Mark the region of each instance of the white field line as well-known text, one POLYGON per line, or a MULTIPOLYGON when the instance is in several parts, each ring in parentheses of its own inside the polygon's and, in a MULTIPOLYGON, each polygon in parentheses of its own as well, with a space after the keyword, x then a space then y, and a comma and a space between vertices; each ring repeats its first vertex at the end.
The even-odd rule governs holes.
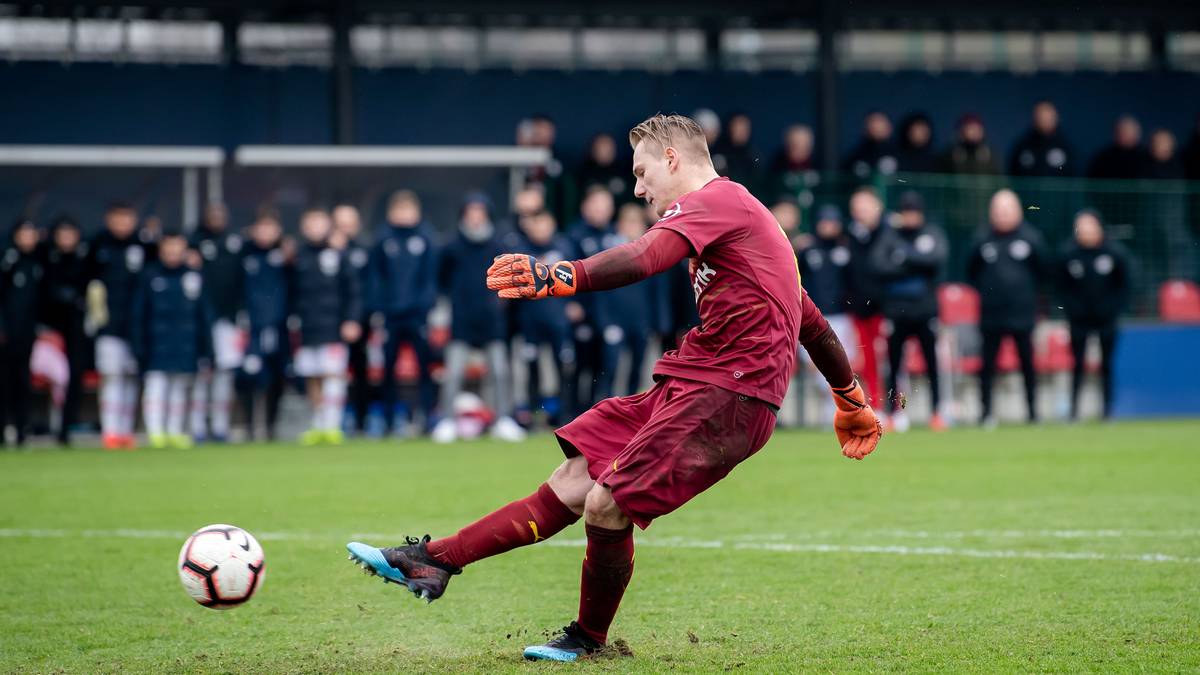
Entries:
MULTIPOLYGON (((985 559, 1004 559, 1122 561, 1156 563, 1200 564, 1200 558, 1158 553, 1109 553, 1105 552, 991 549, 938 546, 922 546, 859 544, 801 543, 783 541, 783 535, 756 535, 761 540, 748 540, 752 535, 731 541, 694 539, 679 537, 639 538, 636 545, 672 549, 714 549, 751 550, 803 554, 809 553, 860 554, 911 556, 962 557, 985 559)), ((128 529, 86 530, 0 528, 0 538, 104 538, 185 540, 190 533, 181 531, 128 529)), ((255 537, 264 541, 338 541, 340 537, 300 532, 258 532, 255 537)), ((399 535, 382 533, 355 533, 346 538, 391 542, 403 540, 399 535)), ((551 539, 543 545, 558 547, 582 547, 587 544, 585 539, 551 539)))

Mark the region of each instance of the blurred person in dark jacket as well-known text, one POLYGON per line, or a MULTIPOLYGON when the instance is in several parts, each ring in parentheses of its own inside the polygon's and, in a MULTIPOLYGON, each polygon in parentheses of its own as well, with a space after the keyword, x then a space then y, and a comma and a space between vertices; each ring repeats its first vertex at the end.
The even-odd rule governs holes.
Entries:
POLYGON ((982 120, 977 114, 967 113, 961 117, 957 125, 957 135, 955 141, 945 152, 942 158, 942 170, 946 173, 976 175, 992 175, 1001 173, 997 156, 987 142, 985 127, 982 120))
MULTIPOLYGON (((1143 240, 1161 233, 1162 239, 1149 245, 1156 249, 1165 248, 1167 255, 1166 273, 1168 277, 1194 279, 1197 273, 1195 236, 1188 223, 1187 196, 1178 186, 1154 186, 1143 194, 1142 201, 1145 215, 1140 219, 1147 227, 1134 235, 1143 240)), ((1176 152, 1177 145, 1174 134, 1167 129, 1160 128, 1151 133, 1145 179, 1181 181, 1186 178, 1186 170, 1183 162, 1176 152)))
POLYGON ((925 112, 913 112, 902 119, 896 153, 897 171, 906 172, 931 173, 938 171, 938 158, 935 149, 932 122, 925 112))
MULTIPOLYGON (((533 302, 515 302, 519 332, 523 340, 523 350, 519 356, 526 366, 527 400, 531 413, 543 407, 541 388, 540 347, 548 346, 557 371, 556 380, 559 384, 557 413, 547 411, 555 424, 562 424, 572 419, 574 412, 572 408, 576 399, 576 355, 571 336, 571 325, 567 315, 568 298, 551 298, 533 302)), ((512 233, 504 239, 505 250, 520 250, 532 255, 540 262, 548 265, 578 257, 571 239, 557 232, 557 225, 553 215, 546 210, 521 219, 521 233, 512 233)), ((528 425, 532 418, 523 421, 528 425)))
POLYGON ((436 393, 430 370, 433 357, 428 340, 428 315, 436 300, 436 253, 429 226, 424 222, 420 200, 413 191, 401 190, 391 194, 387 209, 387 226, 380 229, 379 238, 372 247, 369 265, 373 288, 370 302, 372 314, 379 314, 385 330, 383 393, 386 431, 390 436, 392 431, 398 394, 395 375, 396 358, 402 345, 408 344, 416 355, 419 371, 419 408, 422 415, 422 433, 432 424, 436 393))
POLYGON ((997 359, 1003 337, 1010 337, 1014 340, 1024 381, 1028 420, 1032 423, 1037 420, 1036 397, 1037 384, 1033 358, 1032 334, 1035 323, 1038 287, 1048 267, 1042 238, 1039 232, 1024 222, 1020 198, 1013 192, 1004 188, 993 195, 989 210, 990 228, 972 247, 967 266, 967 281, 981 293, 980 329, 982 334, 982 367, 980 375, 981 399, 981 424, 993 426, 992 391, 997 359))
POLYGON ((890 425, 897 431, 906 431, 909 424, 906 414, 896 405, 901 395, 899 377, 904 367, 905 345, 909 338, 917 339, 927 367, 931 408, 930 429, 942 432, 946 427, 940 412, 940 365, 935 347, 938 315, 938 284, 943 275, 948 253, 947 237, 939 226, 926 222, 924 200, 916 191, 907 191, 900 196, 895 226, 882 228, 869 265, 882 282, 884 315, 890 320, 892 328, 888 339, 889 369, 889 401, 890 425))
POLYGON ((1182 180, 1186 178, 1186 172, 1184 162, 1176 153, 1177 145, 1176 138, 1170 130, 1163 128, 1158 128, 1150 135, 1147 169, 1144 177, 1153 179, 1176 180, 1182 180))
POLYGON ((1185 175, 1188 180, 1200 180, 1200 114, 1197 114, 1191 136, 1184 151, 1183 156, 1185 167, 1185 175))
POLYGON ((70 445, 70 429, 77 423, 89 342, 85 324, 87 279, 85 265, 87 245, 81 241, 81 232, 76 222, 69 216, 59 216, 51 228, 46 259, 45 298, 45 323, 62 336, 69 369, 69 377, 57 437, 59 444, 70 445))
POLYGON ((576 171, 576 182, 579 188, 579 193, 586 196, 588 189, 596 185, 602 186, 612 194, 616 203, 621 204, 632 200, 629 166, 618 163, 617 146, 613 137, 605 133, 595 135, 591 140, 588 155, 576 171))
POLYGON ((367 299, 372 291, 373 280, 369 277, 369 248, 361 241, 362 227, 360 214, 358 208, 348 203, 339 203, 331 210, 333 231, 329 240, 333 248, 342 251, 346 261, 356 275, 361 299, 360 305, 361 313, 356 320, 362 328, 358 339, 348 344, 349 354, 348 359, 351 378, 349 386, 349 407, 353 414, 353 428, 358 434, 365 431, 371 400, 371 384, 369 379, 367 350, 370 333, 370 319, 367 299))
POLYGON ((234 396, 234 381, 243 357, 242 335, 237 323, 242 307, 242 259, 243 239, 239 233, 230 229, 228 212, 224 204, 214 203, 207 206, 203 222, 191 237, 191 247, 200 254, 206 296, 214 315, 212 342, 213 358, 211 363, 203 363, 194 380, 192 395, 191 429, 197 443, 209 440, 220 443, 228 442, 231 406, 234 396))
POLYGON ((724 126, 724 133, 711 148, 715 168, 719 160, 725 169, 717 169, 719 174, 743 185, 753 193, 757 194, 761 190, 760 181, 761 168, 759 164, 759 156, 752 144, 752 122, 747 113, 737 112, 728 117, 724 126))
POLYGON ((248 339, 239 379, 239 390, 249 438, 255 437, 256 402, 262 396, 265 416, 265 433, 267 440, 274 440, 280 402, 286 383, 286 372, 291 352, 288 326, 288 253, 283 246, 282 229, 278 213, 271 208, 260 208, 249 230, 249 239, 242 256, 243 302, 247 316, 248 339))
MULTIPOLYGON (((612 354, 610 358, 611 368, 602 373, 596 388, 605 396, 628 395, 641 391, 641 380, 647 347, 651 336, 656 330, 656 310, 663 305, 663 287, 658 276, 615 289, 603 295, 606 301, 606 320, 600 337, 612 354), (617 383, 617 364, 622 353, 627 355, 629 367, 625 381, 617 383)), ((641 237, 646 231, 645 211, 640 205, 626 204, 619 211, 612 245, 620 245, 641 237)))
POLYGON ((785 196, 811 207, 813 199, 812 191, 820 181, 814 157, 814 136, 811 128, 806 125, 798 124, 788 127, 785 131, 783 145, 771 164, 767 194, 769 198, 777 199, 785 196))
POLYGON ((41 233, 30 219, 19 219, 10 231, 7 244, 0 259, 0 379, 0 446, 6 442, 5 428, 11 423, 15 430, 17 447, 23 446, 28 432, 31 383, 30 364, 40 311, 45 302, 45 264, 39 248, 41 233))
MULTIPOLYGON (((597 401, 611 396, 611 386, 620 351, 620 341, 609 327, 613 325, 613 311, 616 307, 611 299, 600 294, 592 294, 573 299, 567 303, 567 313, 573 324, 578 382, 576 392, 579 398, 572 406, 578 411, 592 407, 597 401)), ((613 221, 615 206, 612 196, 604 186, 591 186, 581 205, 580 219, 567 230, 577 252, 585 258, 618 245, 613 221)))
POLYGON ((131 342, 134 354, 144 374, 143 417, 150 446, 156 448, 186 448, 192 445, 192 436, 185 431, 188 407, 188 394, 201 362, 212 358, 213 313, 207 297, 202 274, 186 264, 188 241, 182 231, 164 228, 158 242, 158 260, 150 264, 141 275, 131 308, 131 342))
POLYGON ((871 405, 880 405, 883 401, 879 369, 879 355, 882 339, 882 286, 869 263, 880 233, 883 214, 883 204, 876 192, 868 187, 861 187, 850 198, 850 222, 847 229, 852 262, 848 265, 847 304, 857 335, 857 341, 849 341, 861 349, 862 367, 857 370, 869 396, 871 405))
POLYGON ((1113 139, 1111 143, 1096 154, 1090 162, 1087 174, 1090 178, 1107 179, 1135 179, 1145 177, 1148 168, 1149 157, 1145 149, 1141 144, 1141 124, 1131 115, 1121 115, 1114 124, 1113 139))
POLYGON ((517 146, 544 148, 550 152, 550 160, 545 164, 526 169, 524 180, 525 185, 540 185, 544 191, 546 206, 559 219, 566 218, 571 207, 575 202, 573 183, 556 149, 557 129, 555 122, 546 114, 536 114, 522 120, 518 125, 517 134, 517 146))
POLYGON ((1009 159, 1009 174, 1013 176, 1041 177, 1058 176, 1071 176, 1075 174, 1074 154, 1070 144, 1061 132, 1058 112, 1054 103, 1048 100, 1040 100, 1033 106, 1031 127, 1023 134, 1013 146, 1009 159))
POLYGON ((135 445, 133 434, 138 398, 138 365, 130 345, 130 310, 135 290, 148 257, 148 245, 143 242, 137 233, 137 214, 131 205, 118 202, 109 205, 104 215, 105 228, 89 242, 86 265, 89 282, 87 292, 88 316, 86 320, 99 329, 95 344, 95 364, 101 378, 99 400, 103 447, 107 449, 132 449, 135 445))
POLYGON ((344 253, 331 246, 329 240, 332 230, 331 218, 324 209, 309 207, 301 216, 300 228, 302 240, 297 248, 291 269, 288 294, 290 313, 299 319, 301 346, 296 352, 294 365, 296 374, 305 379, 308 398, 312 409, 312 424, 300 439, 305 445, 340 444, 343 440, 342 422, 347 388, 348 345, 361 337, 362 327, 358 322, 362 314, 358 272, 353 269, 344 253))
POLYGON ((864 119, 863 136, 843 162, 843 170, 852 173, 857 179, 865 179, 875 175, 892 175, 898 170, 898 164, 891 120, 884 112, 876 110, 868 113, 864 119))
POLYGON ((445 374, 441 389, 441 408, 443 417, 433 429, 432 437, 435 442, 448 442, 457 438, 458 428, 453 412, 455 400, 463 389, 468 362, 472 350, 482 351, 486 361, 491 406, 496 418, 491 428, 491 435, 500 440, 515 442, 525 439, 525 431, 514 421, 513 390, 506 339, 508 334, 506 303, 493 293, 480 293, 479 270, 490 266, 494 258, 502 253, 491 216, 491 201, 483 193, 470 193, 464 200, 455 237, 438 255, 438 287, 448 298, 451 309, 451 339, 445 350, 445 374))
POLYGON ((1074 238, 1063 247, 1056 266, 1056 276, 1065 312, 1070 326, 1071 347, 1073 358, 1071 419, 1079 419, 1079 401, 1085 367, 1087 342, 1090 336, 1096 335, 1100 346, 1100 366, 1103 400, 1103 418, 1111 416, 1112 394, 1112 359, 1116 343, 1118 319, 1128 300, 1131 284, 1130 256, 1123 246, 1106 238, 1098 212, 1084 209, 1075 216, 1074 238))

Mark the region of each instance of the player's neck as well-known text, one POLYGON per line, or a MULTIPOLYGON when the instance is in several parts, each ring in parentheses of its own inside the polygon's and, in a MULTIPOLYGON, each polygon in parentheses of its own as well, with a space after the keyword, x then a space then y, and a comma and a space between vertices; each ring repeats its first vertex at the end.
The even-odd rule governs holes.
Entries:
POLYGON ((710 166, 705 167, 699 167, 688 173, 682 182, 683 192, 684 194, 696 191, 702 188, 713 180, 719 177, 715 170, 710 166))

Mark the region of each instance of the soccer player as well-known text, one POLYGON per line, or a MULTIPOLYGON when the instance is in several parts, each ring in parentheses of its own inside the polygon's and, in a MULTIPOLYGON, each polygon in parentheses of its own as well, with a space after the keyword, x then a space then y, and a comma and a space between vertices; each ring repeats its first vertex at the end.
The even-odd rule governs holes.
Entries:
POLYGON ((261 393, 265 398, 265 435, 268 440, 274 440, 280 401, 284 390, 287 364, 291 355, 287 325, 288 309, 288 255, 282 240, 282 228, 278 213, 269 208, 261 208, 250 228, 250 239, 242 258, 243 296, 249 327, 248 343, 239 378, 240 397, 246 418, 247 436, 252 439, 255 433, 255 401, 261 393))
POLYGON ((194 380, 192 399, 191 432, 198 442, 208 441, 223 443, 228 441, 235 374, 242 364, 243 354, 242 336, 237 324, 237 317, 242 308, 242 262, 243 238, 228 227, 228 209, 221 203, 212 203, 206 207, 204 222, 191 237, 192 247, 200 253, 205 291, 215 316, 212 332, 213 357, 211 367, 202 367, 194 380))
POLYGON ((0 256, 0 447, 5 443, 4 434, 7 421, 12 423, 16 431, 16 443, 19 448, 25 444, 28 429, 31 385, 30 372, 30 361, 36 336, 39 308, 45 298, 45 264, 39 251, 40 231, 30 219, 19 219, 11 231, 10 240, 0 256))
POLYGON ((300 439, 305 445, 339 444, 345 439, 341 426, 347 388, 348 344, 360 338, 361 328, 358 322, 361 310, 358 276, 342 252, 329 245, 332 223, 329 213, 319 208, 309 208, 301 215, 301 234, 303 239, 292 265, 288 296, 293 314, 299 318, 302 345, 295 355, 295 373, 306 380, 307 392, 313 414, 311 427, 300 439))
POLYGON ((145 373, 143 400, 143 417, 150 445, 155 448, 186 448, 192 446, 192 438, 184 432, 189 390, 201 359, 211 359, 213 321, 204 288, 202 274, 184 264, 189 242, 180 231, 165 231, 158 244, 159 261, 146 268, 134 293, 130 315, 130 336, 133 352, 145 373))
MULTIPOLYGON (((333 227, 331 243, 336 249, 343 251, 347 261, 356 273, 361 295, 365 298, 368 294, 371 282, 369 271, 369 248, 360 241, 362 231, 361 216, 357 207, 348 203, 341 203, 334 206, 331 212, 333 227)), ((357 319, 361 327, 360 337, 349 345, 349 367, 352 378, 350 385, 350 409, 353 414, 353 430, 361 434, 366 430, 367 419, 371 402, 371 390, 368 372, 369 311, 366 307, 367 302, 360 302, 361 316, 357 319)))
POLYGON ((107 209, 105 215, 105 229, 91 242, 86 266, 89 282, 87 290, 88 321, 100 330, 95 345, 95 364, 100 376, 99 404, 103 446, 107 449, 132 449, 135 445, 133 434, 138 396, 138 367, 129 343, 129 310, 134 292, 147 257, 149 244, 144 243, 137 232, 137 215, 131 204, 113 203, 107 209))
POLYGON ((555 433, 567 459, 533 495, 510 504, 442 540, 412 539, 403 547, 379 549, 355 542, 347 545, 351 555, 369 570, 431 601, 442 595, 451 576, 472 562, 550 537, 584 516, 587 536, 578 618, 547 644, 526 648, 525 658, 573 661, 601 648, 633 571, 633 523, 643 528, 713 485, 767 442, 792 372, 799 338, 832 385, 839 410, 835 425, 844 456, 861 459, 874 449, 883 431, 854 377, 839 341, 802 291, 791 245, 768 210, 737 183, 716 176, 700 126, 687 117, 655 115, 630 131, 636 195, 652 205, 661 218, 643 237, 583 260, 544 264, 523 253, 500 256, 488 270, 487 285, 506 298, 538 299, 613 288, 647 278, 689 257, 701 324, 656 363, 654 388, 635 396, 607 399, 555 433))

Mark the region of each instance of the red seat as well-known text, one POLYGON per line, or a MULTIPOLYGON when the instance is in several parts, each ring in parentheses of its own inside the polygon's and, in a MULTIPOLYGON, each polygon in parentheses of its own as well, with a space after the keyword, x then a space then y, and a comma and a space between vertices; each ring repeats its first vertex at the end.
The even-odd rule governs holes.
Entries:
POLYGON ((1071 350, 1069 333, 1065 326, 1057 326, 1048 330, 1045 337, 1045 343, 1035 356, 1035 368, 1040 373, 1054 373, 1071 371, 1073 364, 1073 356, 1071 350))
POLYGON ((1200 323, 1200 286, 1193 282, 1185 280, 1168 280, 1161 285, 1159 291, 1159 314, 1164 321, 1174 323, 1200 323))
POLYGON ((1020 362, 1015 343, 1011 337, 1006 337, 1002 340, 997 357, 996 367, 998 372, 1014 372, 1020 370, 1020 362))
POLYGON ((945 283, 938 288, 939 318, 942 324, 947 326, 966 325, 978 325, 980 317, 980 297, 977 291, 971 286, 960 283, 945 283))

